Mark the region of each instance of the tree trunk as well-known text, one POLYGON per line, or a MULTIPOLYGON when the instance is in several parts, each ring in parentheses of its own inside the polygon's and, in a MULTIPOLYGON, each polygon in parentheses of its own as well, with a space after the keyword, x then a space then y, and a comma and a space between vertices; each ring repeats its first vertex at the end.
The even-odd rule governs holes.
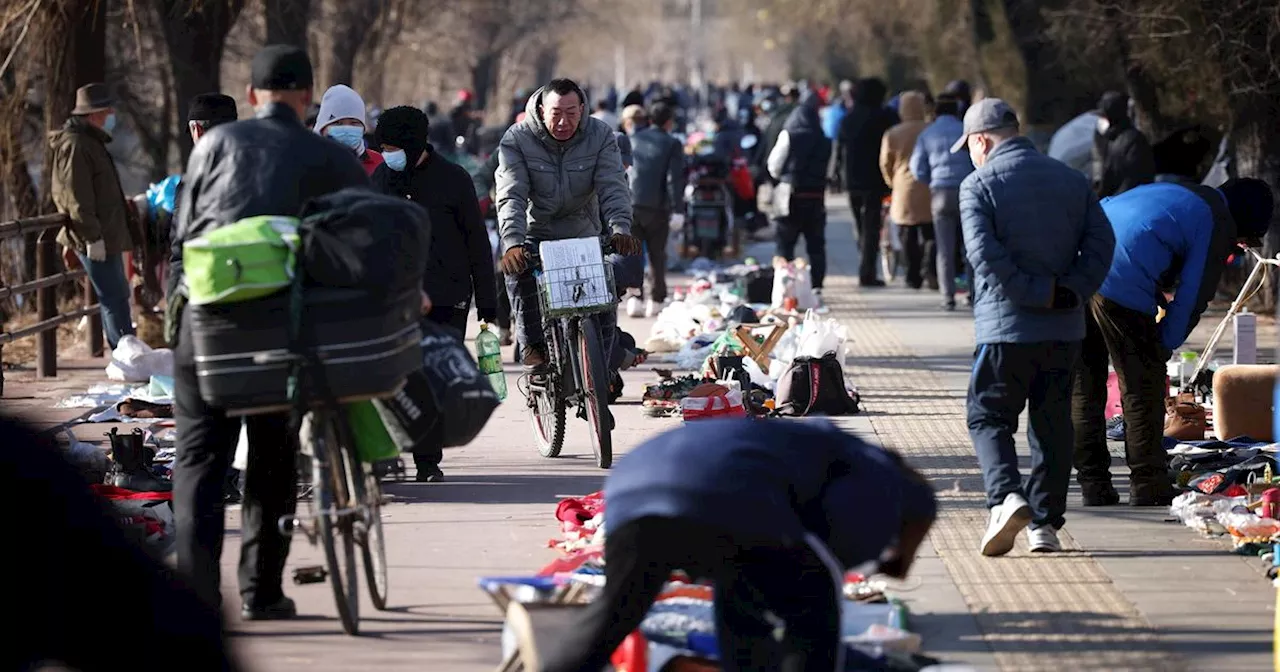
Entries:
MULTIPOLYGON (((307 29, 311 10, 312 0, 265 0, 266 36, 266 44, 289 44, 308 50, 308 38, 307 29)), ((361 0, 346 0, 345 4, 361 4, 361 0)))
POLYGON ((345 84, 354 88, 356 59, 366 41, 367 37, 377 21, 383 3, 372 0, 339 0, 333 21, 334 29, 330 36, 330 49, 327 66, 327 85, 345 84))
MULTIPOLYGON (((1265 95, 1251 94, 1239 98, 1233 102, 1237 117, 1233 134, 1239 176, 1244 177, 1254 177, 1265 181, 1271 188, 1276 201, 1280 203, 1280 128, 1271 112, 1272 104, 1265 95)), ((1265 289, 1260 298, 1260 310, 1270 313, 1276 310, 1277 292, 1280 287, 1275 269, 1270 267, 1267 272, 1265 289)), ((1280 208, 1273 215, 1264 243, 1263 256, 1270 258, 1280 251, 1280 208)))
POLYGON ((534 81, 540 84, 544 84, 555 78, 559 60, 559 50, 558 46, 553 45, 540 48, 534 61, 534 81))
MULTIPOLYGON (((244 5, 244 0, 155 0, 160 13, 163 32, 169 51, 174 93, 177 107, 177 120, 186 121, 190 102, 195 95, 220 91, 220 63, 227 35, 244 5)), ((189 134, 178 134, 182 164, 186 163, 192 147, 189 134)))
POLYGON ((474 107, 478 109, 485 109, 497 82, 498 76, 498 71, 502 56, 501 52, 491 49, 479 55, 471 72, 471 82, 474 95, 474 107))

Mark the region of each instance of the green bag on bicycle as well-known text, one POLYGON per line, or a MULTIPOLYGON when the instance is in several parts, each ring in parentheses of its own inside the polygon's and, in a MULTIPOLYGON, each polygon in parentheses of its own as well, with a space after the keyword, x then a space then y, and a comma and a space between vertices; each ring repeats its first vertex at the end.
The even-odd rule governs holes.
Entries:
POLYGON ((392 438, 372 400, 345 404, 345 410, 356 454, 362 462, 370 464, 385 460, 398 458, 400 448, 392 438))
POLYGON ((271 295, 291 285, 295 272, 300 241, 297 218, 278 216, 257 216, 243 219, 209 232, 183 244, 183 265, 188 304, 199 305, 247 301, 271 295))

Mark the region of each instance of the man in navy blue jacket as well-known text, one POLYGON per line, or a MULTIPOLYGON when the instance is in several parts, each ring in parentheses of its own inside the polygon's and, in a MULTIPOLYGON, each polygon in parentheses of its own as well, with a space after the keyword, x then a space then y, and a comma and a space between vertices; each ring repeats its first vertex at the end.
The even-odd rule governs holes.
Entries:
POLYGON ((1114 243, 1112 230, 1083 174, 1039 152, 1027 138, 1019 136, 1017 114, 1003 101, 989 97, 973 105, 965 114, 962 137, 952 146, 953 153, 967 147, 975 169, 960 185, 960 210, 966 254, 974 272, 974 312, 977 350, 967 400, 968 426, 984 476, 991 516, 980 550, 986 556, 1008 554, 1021 530, 1030 524, 1029 549, 1035 553, 1061 550, 1056 531, 1063 526, 1072 460, 1071 383, 1085 329, 1082 303, 1096 291, 1110 266, 1114 243), (1014 436, 1023 407, 1029 410, 1028 442, 1032 450, 1031 471, 1024 485, 1019 471, 1014 436))
POLYGON ((1258 179, 1231 180, 1218 189, 1193 184, 1159 183, 1140 186, 1101 202, 1117 238, 1114 257, 1103 284, 1088 305, 1086 332, 1073 395, 1073 422, 1075 429, 1075 464, 1086 507, 1118 504, 1120 496, 1111 483, 1110 458, 1106 443, 1104 414, 1109 360, 1120 380, 1125 426, 1126 460, 1130 469, 1130 504, 1134 506, 1168 506, 1174 494, 1162 445, 1166 390, 1165 363, 1195 327, 1216 290, 1225 262, 1239 241, 1260 238, 1269 226, 1273 207, 1271 189, 1258 179), (1166 307, 1165 317, 1157 324, 1157 307, 1166 307))
POLYGON ((614 468, 605 484, 606 565, 604 590, 546 660, 540 672, 578 672, 603 669, 613 652, 640 624, 674 569, 714 581, 719 644, 723 670, 840 670, 840 576, 844 569, 865 565, 897 577, 904 577, 937 512, 932 488, 895 455, 862 442, 826 422, 758 423, 744 419, 697 422, 656 437, 632 451, 614 468), (787 623, 781 651, 772 637, 775 627, 763 616, 766 609, 787 623))

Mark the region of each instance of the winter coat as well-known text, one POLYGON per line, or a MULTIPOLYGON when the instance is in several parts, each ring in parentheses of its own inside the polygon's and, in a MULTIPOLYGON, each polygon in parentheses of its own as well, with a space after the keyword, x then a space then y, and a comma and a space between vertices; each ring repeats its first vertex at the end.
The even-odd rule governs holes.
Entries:
POLYGON ((681 143, 671 135, 653 126, 648 126, 638 131, 631 137, 633 164, 630 179, 633 206, 669 211, 679 210, 683 202, 686 178, 685 171, 685 159, 681 143))
POLYGON ((836 172, 843 178, 846 188, 852 192, 865 192, 879 197, 890 192, 879 166, 879 153, 884 133, 898 123, 897 113, 883 107, 883 91, 869 90, 865 87, 859 86, 855 103, 842 120, 837 140, 836 157, 836 172))
POLYGON ((974 169, 968 151, 951 152, 951 147, 963 134, 963 125, 960 119, 952 115, 942 115, 924 129, 918 138, 910 160, 910 170, 916 180, 929 186, 930 190, 958 189, 961 183, 974 169))
POLYGON ((630 192, 613 129, 597 119, 584 116, 575 134, 563 143, 552 137, 537 112, 545 90, 540 89, 528 101, 525 120, 507 129, 499 146, 499 168, 495 176, 499 224, 503 250, 522 244, 528 239, 553 240, 602 235, 602 213, 610 232, 629 235, 631 227, 630 192))
POLYGON ((830 143, 822 133, 818 110, 820 99, 815 93, 807 91, 800 104, 790 115, 768 159, 768 165, 771 176, 781 183, 790 184, 794 194, 823 194, 826 186, 826 177, 831 148, 830 143))
POLYGON ((1146 136, 1126 120, 1113 121, 1105 134, 1096 134, 1094 146, 1094 188, 1100 198, 1117 195, 1135 187, 1153 182, 1155 174, 1155 163, 1153 150, 1146 136))
POLYGON ((879 160, 882 175, 886 183, 891 185, 892 194, 891 199, 890 217, 894 223, 908 226, 932 222, 931 199, 928 183, 915 180, 910 169, 910 158, 915 148, 917 140, 926 126, 924 119, 925 109, 925 96, 917 91, 907 91, 900 96, 900 113, 903 121, 889 129, 882 138, 879 160))
POLYGON ((471 178, 466 170, 437 153, 432 145, 428 145, 426 160, 411 171, 397 172, 384 165, 375 171, 372 179, 375 189, 385 193, 411 199, 427 210, 432 225, 430 255, 423 281, 424 288, 434 303, 443 306, 464 304, 473 298, 480 319, 491 321, 497 316, 497 291, 495 281, 495 269, 488 235, 471 178))
POLYGON ((988 156, 985 164, 967 177, 960 187, 960 208, 965 250, 975 275, 974 317, 977 343, 1026 343, 1083 340, 1085 332, 1083 305, 1100 287, 1111 265, 1115 238, 1110 224, 1083 174, 1039 152, 1028 138, 1016 136, 997 145, 988 156), (1074 308, 1052 309, 1056 285, 1071 290, 1079 299, 1074 308))
POLYGON ((1180 347, 1194 328, 1215 293, 1227 258, 1235 248, 1236 226, 1221 192, 1208 187, 1167 182, 1141 186, 1102 201, 1101 206, 1111 223, 1116 239, 1116 249, 1110 268, 1098 293, 1123 306, 1155 317, 1158 306, 1165 305, 1163 291, 1176 288, 1174 300, 1166 305, 1166 315, 1159 325, 1163 346, 1170 351, 1180 347))
POLYGON ((106 147, 111 140, 110 135, 79 117, 71 117, 60 130, 50 134, 51 188, 53 201, 59 213, 67 214, 71 222, 61 229, 57 237, 58 243, 84 254, 88 244, 102 240, 107 255, 115 255, 131 250, 138 241, 133 241, 129 226, 126 203, 114 162, 106 147))

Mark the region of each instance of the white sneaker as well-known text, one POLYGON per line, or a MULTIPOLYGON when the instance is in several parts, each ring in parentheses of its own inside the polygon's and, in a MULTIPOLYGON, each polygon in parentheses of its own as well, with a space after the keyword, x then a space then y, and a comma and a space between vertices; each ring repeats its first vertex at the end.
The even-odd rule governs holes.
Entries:
POLYGON ((1055 529, 1049 526, 1028 530, 1029 547, 1029 551, 1035 553, 1053 553, 1062 551, 1062 546, 1055 529))
POLYGON ((1032 517, 1032 510, 1025 498, 1017 493, 1009 493, 1003 503, 992 508, 989 526, 982 540, 980 550, 983 555, 991 557, 1002 556, 1012 550, 1018 533, 1030 524, 1032 517))
POLYGON ((644 316, 647 318, 652 318, 657 316, 662 310, 662 304, 656 302, 652 299, 648 299, 645 305, 644 316))
POLYGON ((627 301, 627 306, 626 311, 628 316, 632 318, 638 318, 644 316, 644 308, 643 303, 639 297, 632 296, 627 301))

